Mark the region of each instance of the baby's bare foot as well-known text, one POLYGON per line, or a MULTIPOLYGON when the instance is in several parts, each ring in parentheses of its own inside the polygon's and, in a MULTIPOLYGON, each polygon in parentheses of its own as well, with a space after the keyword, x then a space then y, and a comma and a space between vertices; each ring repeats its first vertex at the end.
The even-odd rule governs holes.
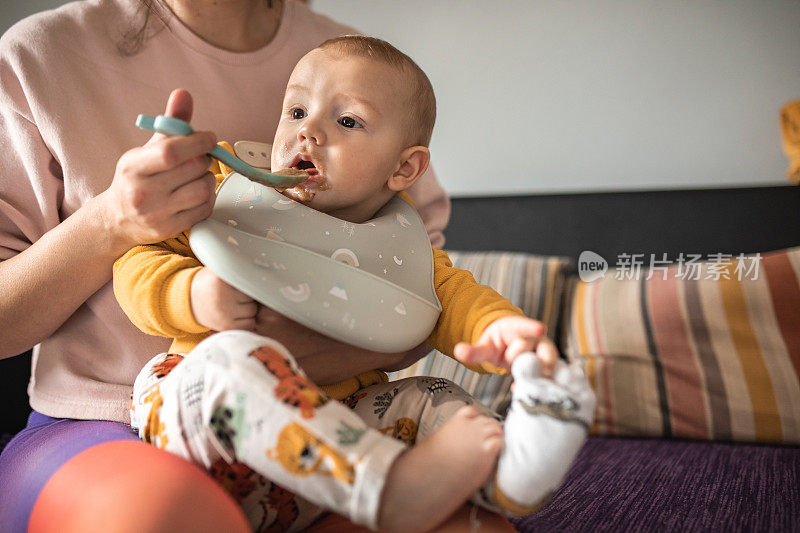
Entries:
POLYGON ((399 456, 389 472, 384 489, 379 514, 379 526, 381 530, 403 532, 431 530, 445 520, 463 504, 494 473, 497 458, 503 446, 503 431, 500 422, 483 415, 474 407, 467 406, 460 409, 440 428, 418 445, 399 456))

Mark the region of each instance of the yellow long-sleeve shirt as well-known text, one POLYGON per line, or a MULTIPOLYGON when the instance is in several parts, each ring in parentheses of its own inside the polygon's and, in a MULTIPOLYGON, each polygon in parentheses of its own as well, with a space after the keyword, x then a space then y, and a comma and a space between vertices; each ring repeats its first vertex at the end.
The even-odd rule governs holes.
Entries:
MULTIPOLYGON (((193 277, 203 267, 189 248, 188 231, 176 237, 156 244, 134 247, 115 262, 113 282, 115 295, 122 308, 134 324, 147 334, 174 338, 169 352, 186 353, 213 332, 196 321, 191 310, 190 296, 193 277)), ((522 312, 488 286, 478 285, 470 272, 453 267, 446 253, 434 248, 434 286, 443 310, 434 328, 426 342, 443 353, 452 356, 454 346, 459 342, 476 342, 489 324, 500 317, 512 315, 521 316, 522 312)), ((387 380, 386 373, 371 370, 338 383, 321 387, 333 398, 343 399, 364 386, 387 380)), ((479 372, 505 372, 491 365, 466 365, 479 372)), ((217 177, 219 184, 227 170, 224 165, 217 177)), ((412 203, 406 194, 400 193, 402 199, 412 203)))

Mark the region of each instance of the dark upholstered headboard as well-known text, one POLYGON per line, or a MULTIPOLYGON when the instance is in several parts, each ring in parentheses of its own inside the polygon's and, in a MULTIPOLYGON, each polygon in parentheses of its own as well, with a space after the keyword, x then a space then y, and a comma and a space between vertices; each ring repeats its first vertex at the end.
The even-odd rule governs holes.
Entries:
POLYGON ((673 260, 680 252, 701 254, 762 252, 800 245, 800 186, 773 187, 542 195, 502 197, 454 198, 451 221, 446 232, 446 248, 453 250, 501 250, 566 256, 576 260, 582 250, 592 250, 612 262, 621 253, 667 254, 673 260))

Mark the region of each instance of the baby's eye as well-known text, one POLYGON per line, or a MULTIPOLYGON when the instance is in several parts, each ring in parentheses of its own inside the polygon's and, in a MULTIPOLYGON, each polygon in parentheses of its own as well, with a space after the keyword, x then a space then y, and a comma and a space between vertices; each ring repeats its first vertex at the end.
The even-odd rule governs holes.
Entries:
POLYGON ((306 114, 304 110, 300 108, 293 108, 290 112, 292 119, 300 119, 305 118, 306 114))
POLYGON ((358 121, 353 118, 348 116, 344 116, 339 119, 338 122, 341 125, 346 128, 364 128, 358 121))

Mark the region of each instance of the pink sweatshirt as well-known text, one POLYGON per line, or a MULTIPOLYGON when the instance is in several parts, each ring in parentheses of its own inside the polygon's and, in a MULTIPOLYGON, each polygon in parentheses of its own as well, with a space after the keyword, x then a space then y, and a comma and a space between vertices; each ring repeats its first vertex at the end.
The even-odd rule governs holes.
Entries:
MULTIPOLYGON (((325 39, 354 31, 291 1, 286 3, 280 28, 270 45, 254 52, 234 53, 218 49, 200 39, 173 17, 165 27, 154 17, 157 33, 145 41, 143 48, 133 56, 122 56, 116 48, 122 33, 134 25, 137 0, 97 0, 73 3, 22 20, 0 38, 0 143, 5 149, 0 161, 0 260, 8 259, 26 248, 111 184, 117 160, 124 151, 144 143, 150 136, 133 125, 137 114, 161 114, 170 90, 180 87, 189 90, 195 98, 193 127, 213 130, 220 139, 271 141, 278 123, 285 84, 297 60, 325 39)), ((116 303, 110 281, 82 305, 55 333, 34 348, 33 375, 28 389, 32 408, 53 417, 129 421, 128 403, 133 379, 147 360, 168 348, 169 339, 147 336, 134 327, 116 303)), ((425 220, 435 245, 442 246, 442 232, 449 215, 449 200, 430 171, 409 192, 425 220)))

